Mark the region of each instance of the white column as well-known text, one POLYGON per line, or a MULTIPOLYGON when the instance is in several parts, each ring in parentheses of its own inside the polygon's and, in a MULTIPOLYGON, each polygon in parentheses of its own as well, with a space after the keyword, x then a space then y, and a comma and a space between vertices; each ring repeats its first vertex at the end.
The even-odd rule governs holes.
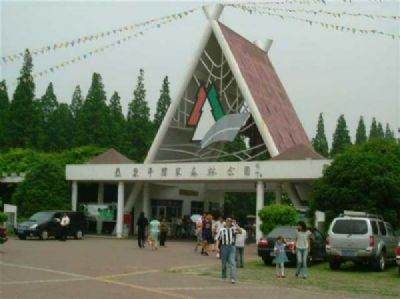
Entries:
POLYGON ((257 243, 262 236, 262 232, 260 228, 261 222, 261 220, 258 214, 258 213, 264 206, 264 183, 261 181, 257 181, 257 185, 256 190, 257 190, 256 199, 256 241, 257 243))
POLYGON ((124 204, 124 184, 123 182, 119 182, 118 185, 118 194, 117 213, 116 232, 117 238, 121 238, 122 236, 123 224, 124 204))
POLYGON ((99 183, 98 186, 98 204, 103 204, 104 202, 104 183, 99 183))
POLYGON ((282 187, 280 183, 277 183, 275 191, 275 203, 277 204, 281 204, 282 196, 282 187))
POLYGON ((78 185, 77 181, 73 181, 72 184, 72 188, 71 201, 72 211, 76 211, 77 210, 78 192, 78 185))
POLYGON ((146 217, 149 219, 151 215, 150 206, 150 196, 149 183, 145 183, 144 185, 143 192, 143 211, 146 217))

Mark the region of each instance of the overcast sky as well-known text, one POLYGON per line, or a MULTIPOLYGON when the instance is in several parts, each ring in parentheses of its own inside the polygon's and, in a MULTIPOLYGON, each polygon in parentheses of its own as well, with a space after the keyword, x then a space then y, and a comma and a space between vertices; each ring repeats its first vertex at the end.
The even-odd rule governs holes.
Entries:
MULTIPOLYGON (((399 40, 370 34, 366 35, 339 32, 316 25, 311 26, 298 21, 267 16, 251 15, 227 6, 220 18, 222 22, 250 40, 269 38, 274 40, 269 55, 310 138, 314 136, 318 114, 324 112, 327 135, 330 140, 339 114, 344 113, 354 140, 354 132, 360 115, 365 116, 368 128, 373 115, 383 123, 389 122, 392 128, 400 127, 400 57, 399 40)), ((49 82, 53 82, 59 101, 69 103, 75 86, 80 84, 85 95, 90 84, 92 72, 98 72, 102 75, 108 99, 115 89, 121 95, 124 112, 131 99, 139 68, 144 68, 147 97, 153 115, 162 79, 166 74, 170 77, 172 98, 177 93, 207 21, 200 9, 189 17, 147 32, 143 35, 43 77, 36 79, 36 96, 42 96, 49 82)), ((29 1, 1 1, 1 56, 19 52, 26 48, 38 48, 98 32, 105 31, 200 6, 202 2, 112 2, 88 1, 84 2, 62 1, 47 2, 29 1)), ((400 15, 399 0, 380 2, 369 0, 345 3, 341 0, 328 1, 326 6, 317 4, 305 5, 292 5, 288 4, 270 7, 320 9, 388 15, 400 15)), ((37 72, 121 38, 113 36, 72 48, 62 49, 34 57, 34 71, 37 72)), ((368 29, 375 29, 398 34, 400 21, 350 17, 332 18, 297 14, 298 16, 346 26, 368 29)), ((21 60, 1 65, 1 78, 7 80, 11 96, 21 65, 21 60)))

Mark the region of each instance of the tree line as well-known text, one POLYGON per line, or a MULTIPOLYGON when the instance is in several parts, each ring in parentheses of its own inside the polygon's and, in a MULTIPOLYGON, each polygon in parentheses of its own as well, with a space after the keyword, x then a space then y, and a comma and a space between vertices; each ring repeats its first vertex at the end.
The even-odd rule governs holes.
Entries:
POLYGON ((12 148, 27 148, 47 152, 59 152, 71 148, 91 145, 106 148, 113 147, 129 157, 139 162, 143 161, 154 137, 171 102, 168 75, 163 80, 156 110, 152 120, 150 116, 150 111, 146 97, 146 91, 144 81, 144 70, 140 69, 132 99, 129 103, 127 115, 122 114, 121 99, 116 90, 108 100, 101 75, 97 73, 93 73, 91 84, 86 97, 82 93, 81 87, 77 85, 72 95, 71 104, 59 103, 51 81, 42 97, 36 97, 35 90, 35 84, 32 77, 33 63, 30 52, 26 49, 23 63, 14 93, 10 101, 5 80, 0 82, 0 151, 5 151, 12 148))
MULTIPOLYGON (((325 132, 323 114, 320 113, 318 120, 316 135, 312 140, 313 148, 324 157, 334 157, 338 154, 342 153, 352 142, 345 118, 343 114, 339 116, 335 130, 333 134, 332 146, 329 148, 325 132)), ((382 139, 391 140, 395 140, 395 135, 387 122, 385 129, 385 131, 381 122, 377 122, 376 118, 373 117, 368 136, 367 131, 363 116, 361 116, 359 120, 355 138, 355 144, 360 145, 370 140, 370 141, 382 139)))

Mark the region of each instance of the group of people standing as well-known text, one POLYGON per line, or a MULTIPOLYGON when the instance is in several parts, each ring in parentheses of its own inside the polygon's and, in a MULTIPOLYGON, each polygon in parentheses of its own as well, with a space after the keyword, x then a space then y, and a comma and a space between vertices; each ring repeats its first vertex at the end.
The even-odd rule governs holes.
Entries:
POLYGON ((144 212, 141 212, 137 222, 138 232, 138 244, 139 248, 144 248, 146 243, 147 242, 152 250, 157 250, 159 246, 165 247, 165 244, 168 232, 168 226, 164 218, 160 222, 156 217, 149 222, 147 218, 145 217, 144 212))

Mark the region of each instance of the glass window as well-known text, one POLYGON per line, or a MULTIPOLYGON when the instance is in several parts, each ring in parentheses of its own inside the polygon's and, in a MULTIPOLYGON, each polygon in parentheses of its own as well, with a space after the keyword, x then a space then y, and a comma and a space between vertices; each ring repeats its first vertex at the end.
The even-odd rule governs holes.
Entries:
POLYGON ((389 223, 385 223, 386 227, 387 233, 388 236, 392 236, 394 235, 393 230, 390 224, 389 223))
POLYGON ((295 227, 278 227, 274 229, 268 234, 269 239, 270 238, 275 238, 279 236, 281 236, 288 239, 295 239, 297 230, 295 227))
POLYGON ((372 231, 374 235, 378 235, 379 231, 378 233, 378 226, 376 221, 371 221, 372 231))
POLYGON ((366 220, 348 219, 342 219, 336 221, 332 229, 332 232, 336 234, 347 234, 360 235, 365 234, 368 232, 368 228, 366 220))
POLYGON ((29 218, 30 221, 38 222, 39 223, 48 221, 53 217, 54 213, 52 212, 40 212, 36 213, 29 218))
POLYGON ((379 227, 381 234, 381 235, 386 236, 387 234, 386 228, 383 222, 380 221, 379 223, 379 227))
POLYGON ((196 201, 192 201, 191 204, 191 215, 196 214, 202 214, 204 210, 204 202, 196 201))

